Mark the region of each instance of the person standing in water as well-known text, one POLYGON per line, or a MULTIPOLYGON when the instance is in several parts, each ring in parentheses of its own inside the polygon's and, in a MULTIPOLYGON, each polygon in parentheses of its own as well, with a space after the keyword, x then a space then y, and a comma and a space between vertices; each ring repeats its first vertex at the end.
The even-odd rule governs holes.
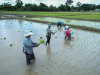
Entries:
POLYGON ((49 44, 50 43, 51 35, 51 34, 54 35, 54 31, 53 33, 50 28, 51 28, 52 24, 50 23, 48 23, 48 28, 46 30, 46 34, 47 40, 45 45, 47 45, 47 42, 49 44))
POLYGON ((32 38, 30 38, 33 33, 28 30, 26 30, 24 34, 25 38, 23 41, 23 46, 24 44, 23 51, 25 53, 26 57, 26 61, 29 66, 31 60, 35 60, 35 56, 33 51, 33 47, 37 47, 41 44, 35 43, 30 39, 32 38))

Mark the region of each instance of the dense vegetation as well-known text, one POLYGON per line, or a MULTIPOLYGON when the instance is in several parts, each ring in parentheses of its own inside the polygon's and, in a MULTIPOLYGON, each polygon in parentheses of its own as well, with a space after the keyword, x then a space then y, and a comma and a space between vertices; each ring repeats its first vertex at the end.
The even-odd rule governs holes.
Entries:
POLYGON ((79 2, 78 1, 76 5, 78 5, 76 7, 72 5, 73 1, 71 0, 67 0, 65 4, 66 5, 62 4, 58 7, 52 5, 48 6, 46 4, 42 3, 41 2, 39 6, 35 4, 28 4, 30 3, 26 4, 24 5, 26 6, 23 6, 23 2, 20 0, 16 0, 16 4, 17 5, 13 6, 9 3, 4 3, 1 5, 0 6, 0 10, 3 11, 1 10, 6 11, 88 11, 98 9, 100 9, 100 5, 90 4, 83 4, 79 2))

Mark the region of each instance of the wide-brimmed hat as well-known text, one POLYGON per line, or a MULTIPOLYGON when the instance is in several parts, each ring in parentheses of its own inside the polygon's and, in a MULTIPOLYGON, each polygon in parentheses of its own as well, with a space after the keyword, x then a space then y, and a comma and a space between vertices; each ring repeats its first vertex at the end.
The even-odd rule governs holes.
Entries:
POLYGON ((34 34, 28 30, 25 30, 24 36, 28 36, 34 34))
POLYGON ((48 26, 52 26, 52 24, 50 23, 48 23, 48 26))

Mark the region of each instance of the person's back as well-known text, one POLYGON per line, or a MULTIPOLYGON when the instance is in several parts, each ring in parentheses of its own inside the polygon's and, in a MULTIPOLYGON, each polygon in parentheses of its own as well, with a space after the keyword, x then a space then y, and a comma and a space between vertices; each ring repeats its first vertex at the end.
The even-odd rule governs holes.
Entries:
POLYGON ((61 27, 63 22, 59 21, 58 22, 57 27, 60 26, 61 27))
POLYGON ((68 37, 71 41, 71 36, 70 32, 72 31, 68 30, 66 32, 68 36, 68 37))

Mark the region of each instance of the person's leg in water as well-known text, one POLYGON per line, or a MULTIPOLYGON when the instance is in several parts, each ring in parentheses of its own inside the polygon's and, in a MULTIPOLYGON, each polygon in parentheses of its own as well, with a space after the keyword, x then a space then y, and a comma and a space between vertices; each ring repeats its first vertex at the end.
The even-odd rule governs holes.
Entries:
POLYGON ((29 66, 31 59, 31 54, 29 54, 25 52, 26 57, 26 61, 29 66))
POLYGON ((36 59, 33 51, 31 55, 31 60, 35 60, 36 59))
POLYGON ((50 41, 50 37, 48 35, 47 38, 46 45, 48 42, 48 45, 50 41))
POLYGON ((50 38, 49 36, 48 41, 48 45, 50 42, 51 36, 50 38))
POLYGON ((59 25, 61 24, 57 23, 57 27, 59 27, 59 25))

